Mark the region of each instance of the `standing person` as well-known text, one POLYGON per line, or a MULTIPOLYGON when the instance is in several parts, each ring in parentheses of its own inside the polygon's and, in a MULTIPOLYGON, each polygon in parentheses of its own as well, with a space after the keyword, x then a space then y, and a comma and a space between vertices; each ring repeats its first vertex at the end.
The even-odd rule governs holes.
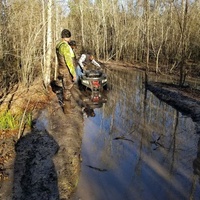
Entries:
POLYGON ((85 53, 87 54, 82 54, 78 61, 78 64, 76 68, 77 80, 78 83, 79 79, 79 78, 82 74, 83 76, 83 71, 85 70, 85 66, 90 65, 88 64, 92 64, 100 69, 101 68, 100 64, 95 61, 94 56, 90 53, 85 53))
POLYGON ((63 99, 66 101, 71 102, 71 94, 70 90, 73 86, 73 83, 76 79, 76 73, 75 69, 71 55, 71 48, 68 43, 70 41, 71 37, 71 32, 67 29, 63 29, 61 33, 61 40, 56 46, 56 51, 58 62, 58 77, 61 78, 62 82, 63 90, 63 99))

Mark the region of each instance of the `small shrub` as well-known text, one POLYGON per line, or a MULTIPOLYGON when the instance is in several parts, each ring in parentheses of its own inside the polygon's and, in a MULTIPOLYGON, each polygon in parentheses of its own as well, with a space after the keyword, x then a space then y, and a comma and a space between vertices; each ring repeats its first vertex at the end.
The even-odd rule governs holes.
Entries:
MULTIPOLYGON (((13 114, 11 112, 7 111, 7 112, 0 113, 0 130, 15 130, 19 129, 21 122, 23 119, 23 113, 13 114)), ((28 126, 31 127, 32 119, 32 115, 31 113, 27 113, 25 116, 24 121, 22 122, 23 124, 28 126)))

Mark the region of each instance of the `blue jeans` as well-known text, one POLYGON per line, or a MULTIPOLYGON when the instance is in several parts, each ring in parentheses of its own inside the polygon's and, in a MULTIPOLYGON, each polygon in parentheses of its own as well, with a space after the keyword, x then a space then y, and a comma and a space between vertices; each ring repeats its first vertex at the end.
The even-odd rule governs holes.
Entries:
POLYGON ((81 67, 78 65, 77 64, 76 71, 76 75, 77 77, 76 82, 77 84, 80 79, 80 76, 84 74, 83 73, 81 67))

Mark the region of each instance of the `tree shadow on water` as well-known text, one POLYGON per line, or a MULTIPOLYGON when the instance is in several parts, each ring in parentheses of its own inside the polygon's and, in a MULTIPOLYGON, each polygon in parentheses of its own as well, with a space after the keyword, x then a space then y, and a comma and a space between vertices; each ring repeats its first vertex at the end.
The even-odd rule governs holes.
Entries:
POLYGON ((15 148, 16 154, 16 158, 14 166, 14 175, 13 192, 13 196, 12 200, 59 200, 59 192, 58 187, 57 176, 54 164, 52 158, 57 152, 59 148, 58 144, 50 134, 46 131, 33 130, 21 138, 19 140, 16 144, 15 148))

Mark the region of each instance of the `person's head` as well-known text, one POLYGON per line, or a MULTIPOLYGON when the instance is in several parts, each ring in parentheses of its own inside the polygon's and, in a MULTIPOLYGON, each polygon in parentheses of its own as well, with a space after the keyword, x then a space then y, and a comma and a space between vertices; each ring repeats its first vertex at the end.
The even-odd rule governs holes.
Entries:
POLYGON ((93 54, 89 51, 87 51, 88 56, 89 54, 89 59, 90 61, 94 60, 94 58, 93 54))
POLYGON ((63 29, 61 33, 61 38, 70 40, 71 36, 71 32, 67 29, 63 29))
POLYGON ((70 42, 69 40, 69 44, 72 48, 73 50, 76 46, 76 41, 75 40, 71 40, 70 42))
POLYGON ((89 56, 90 61, 94 60, 94 57, 91 53, 89 56))

